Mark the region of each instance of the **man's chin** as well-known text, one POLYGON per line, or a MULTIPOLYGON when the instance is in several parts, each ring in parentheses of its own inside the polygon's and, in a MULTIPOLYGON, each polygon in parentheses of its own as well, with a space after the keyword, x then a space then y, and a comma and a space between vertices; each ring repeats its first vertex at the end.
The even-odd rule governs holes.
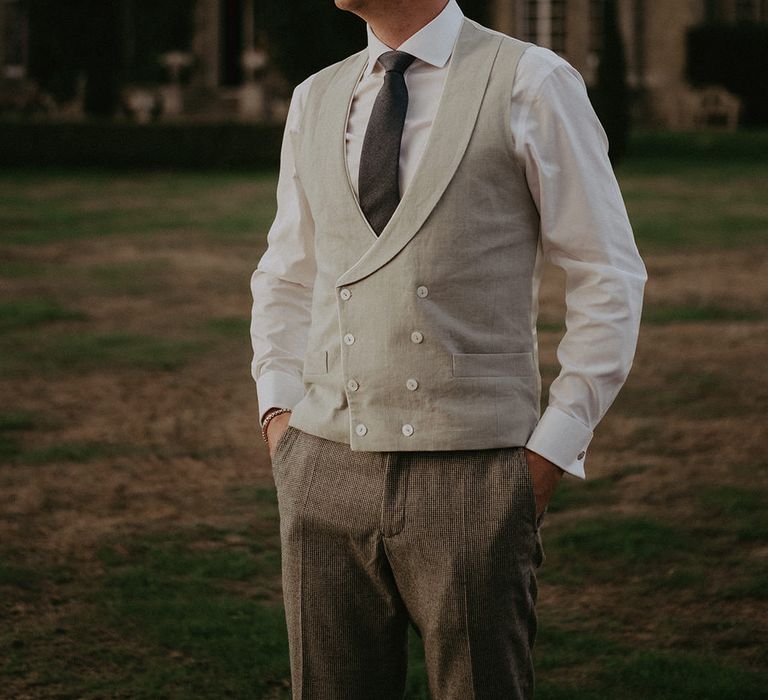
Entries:
POLYGON ((335 0, 335 4, 338 9, 357 13, 365 8, 368 3, 368 0, 335 0))

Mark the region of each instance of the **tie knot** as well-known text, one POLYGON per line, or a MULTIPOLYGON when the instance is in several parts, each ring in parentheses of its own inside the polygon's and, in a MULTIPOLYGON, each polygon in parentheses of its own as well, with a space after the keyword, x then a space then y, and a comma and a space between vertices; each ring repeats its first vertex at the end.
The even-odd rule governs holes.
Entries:
POLYGON ((415 60, 415 56, 405 52, 393 50, 383 53, 378 59, 379 63, 384 67, 386 72, 394 71, 402 74, 411 64, 415 60))

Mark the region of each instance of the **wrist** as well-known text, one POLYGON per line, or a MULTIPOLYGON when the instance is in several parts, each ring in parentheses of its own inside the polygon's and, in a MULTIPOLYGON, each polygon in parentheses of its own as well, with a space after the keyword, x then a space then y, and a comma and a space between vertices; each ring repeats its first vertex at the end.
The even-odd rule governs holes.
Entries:
POLYGON ((269 445, 267 430, 270 422, 276 417, 283 414, 293 412, 288 408, 271 408, 265 415, 262 424, 262 436, 266 444, 269 445))

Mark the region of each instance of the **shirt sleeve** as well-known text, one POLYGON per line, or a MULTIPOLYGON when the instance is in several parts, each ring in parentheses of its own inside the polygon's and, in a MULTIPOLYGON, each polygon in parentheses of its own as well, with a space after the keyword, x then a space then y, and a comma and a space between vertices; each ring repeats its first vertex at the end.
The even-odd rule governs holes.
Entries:
POLYGON ((566 277, 566 331, 556 350, 561 371, 550 386, 548 405, 525 446, 579 478, 585 479, 585 456, 595 428, 614 400, 632 367, 639 329, 647 271, 638 251, 619 186, 608 156, 608 140, 589 99, 582 75, 561 58, 513 114, 516 148, 524 164, 529 188, 540 214, 540 251, 548 261, 564 270, 566 277))
POLYGON ((250 286, 253 299, 250 332, 253 351, 251 373, 256 383, 260 425, 266 411, 273 406, 293 408, 304 395, 302 372, 310 322, 312 297, 316 271, 314 247, 314 224, 306 197, 296 170, 291 134, 299 129, 310 78, 296 87, 291 100, 281 147, 281 158, 277 188, 277 213, 267 235, 267 248, 251 275, 250 286))

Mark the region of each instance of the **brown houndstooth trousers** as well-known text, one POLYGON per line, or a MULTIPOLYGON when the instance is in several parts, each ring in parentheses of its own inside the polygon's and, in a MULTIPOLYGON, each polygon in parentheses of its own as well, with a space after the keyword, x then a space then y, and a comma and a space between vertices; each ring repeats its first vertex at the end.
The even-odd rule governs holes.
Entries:
POLYGON ((522 447, 440 451, 390 452, 352 451, 348 444, 332 441, 289 426, 276 445, 272 465, 279 503, 283 588, 294 700, 402 700, 407 671, 407 629, 410 621, 423 639, 428 679, 432 700, 530 700, 534 693, 533 645, 536 633, 537 568, 545 561, 539 529, 544 513, 536 519, 533 484, 522 447))

